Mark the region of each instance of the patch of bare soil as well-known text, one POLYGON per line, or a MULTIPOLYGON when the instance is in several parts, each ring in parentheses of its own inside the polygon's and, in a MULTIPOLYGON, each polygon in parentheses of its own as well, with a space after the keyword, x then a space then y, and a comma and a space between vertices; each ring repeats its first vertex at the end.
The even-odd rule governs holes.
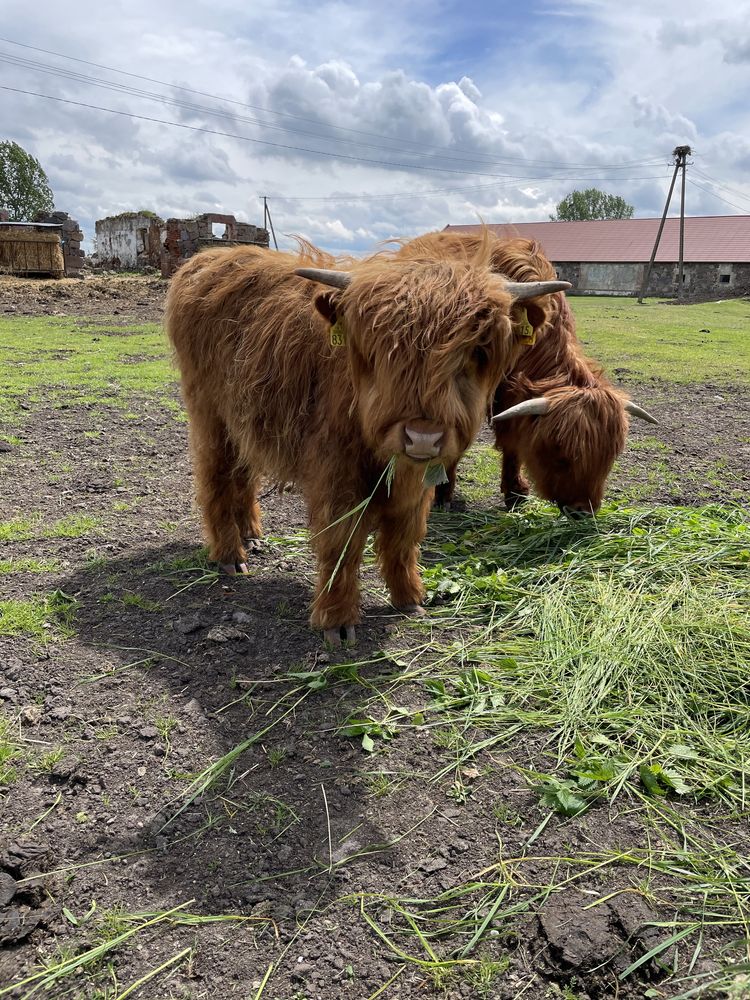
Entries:
MULTIPOLYGON (((248 578, 226 580, 200 571, 200 526, 191 504, 185 426, 146 399, 131 401, 135 420, 114 409, 36 409, 15 432, 22 444, 0 455, 0 520, 40 514, 44 526, 78 513, 99 519, 82 537, 7 542, 3 559, 55 559, 54 572, 0 575, 0 601, 60 590, 77 601, 74 638, 47 642, 0 638, 0 697, 6 716, 19 721, 19 777, 5 790, 0 847, 0 984, 30 976, 44 959, 79 953, 176 906, 201 917, 233 917, 219 922, 165 920, 119 946, 114 962, 121 990, 183 953, 183 958, 137 988, 141 1000, 234 997, 364 1000, 392 980, 382 997, 640 998, 663 982, 673 949, 621 981, 617 976, 665 937, 657 922, 675 915, 658 903, 658 876, 647 895, 636 872, 615 868, 581 878, 575 859, 597 850, 636 850, 648 836, 627 805, 599 806, 574 821, 546 815, 517 768, 549 770, 543 733, 481 760, 481 771, 463 776, 472 794, 453 798, 454 775, 432 778, 446 757, 429 730, 400 737, 371 757, 336 731, 368 694, 367 681, 402 670, 378 652, 402 619, 388 606, 376 575, 368 568, 357 681, 315 688, 315 676, 350 656, 326 651, 305 622, 314 571, 307 550, 273 540, 305 526, 304 512, 297 494, 269 494, 263 502, 267 535, 248 578), (485 934, 472 955, 483 963, 431 975, 398 953, 429 957, 390 900, 407 896, 414 914, 461 904, 468 915, 484 896, 485 934), (223 780, 182 809, 190 778, 252 736, 255 741, 227 768, 223 780), (510 872, 521 906, 504 916, 503 880, 510 872), (565 889, 540 898, 538 888, 569 879, 565 889), (392 948, 367 924, 362 911, 378 924, 392 948), (452 896, 468 884, 477 885, 476 895, 452 896)), ((638 398, 663 420, 657 430, 634 427, 633 442, 647 434, 669 444, 666 461, 680 483, 654 481, 650 498, 684 503, 703 497, 704 470, 721 459, 728 483, 747 494, 747 390, 691 386, 689 400, 666 386, 639 386, 638 398)), ((649 481, 653 453, 631 448, 620 464, 613 492, 649 481)), ((112 311, 113 298, 85 297, 99 285, 91 279, 75 284, 64 309, 94 316, 112 311)), ((100 992, 82 976, 62 982, 56 996, 113 997, 106 957, 97 968, 100 992)), ((155 319, 162 283, 123 278, 147 289, 127 313, 155 319)), ((51 283, 43 303, 13 299, 19 311, 42 312, 58 303, 51 283)), ((428 941, 439 952, 468 942, 428 941)), ((704 944, 704 954, 717 954, 721 936, 704 944)), ((692 973, 710 972, 711 960, 700 958, 692 973)), ((13 298, 0 280, 0 309, 13 298)))
POLYGON ((149 322, 160 322, 168 283, 160 278, 143 276, 87 276, 83 278, 45 279, 47 280, 19 278, 0 275, 0 314, 36 316, 119 316, 130 321, 149 322))

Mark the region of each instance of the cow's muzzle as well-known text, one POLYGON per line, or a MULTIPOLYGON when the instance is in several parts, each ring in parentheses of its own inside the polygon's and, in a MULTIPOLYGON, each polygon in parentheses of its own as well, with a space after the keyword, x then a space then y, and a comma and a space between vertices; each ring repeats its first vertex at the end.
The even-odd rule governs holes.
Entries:
POLYGON ((594 511, 590 503, 581 502, 567 505, 563 504, 557 504, 560 510, 569 520, 584 520, 593 516, 594 511))
POLYGON ((436 431, 426 432, 405 426, 404 431, 404 453, 409 457, 417 461, 427 461, 436 457, 440 454, 441 445, 444 437, 444 431, 436 431))

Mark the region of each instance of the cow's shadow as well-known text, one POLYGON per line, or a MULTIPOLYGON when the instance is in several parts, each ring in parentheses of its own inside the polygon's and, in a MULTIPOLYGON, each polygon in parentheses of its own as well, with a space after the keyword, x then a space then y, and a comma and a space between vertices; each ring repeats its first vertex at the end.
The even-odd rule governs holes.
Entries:
MULTIPOLYGON (((75 600, 75 638, 68 646, 66 671, 73 684, 80 738, 88 743, 76 772, 66 779, 71 793, 88 791, 88 822, 76 860, 84 864, 106 855, 127 859, 109 877, 122 904, 132 909, 161 908, 191 899, 210 912, 240 912, 268 916, 289 932, 327 896, 358 886, 363 867, 399 865, 392 832, 382 830, 375 802, 361 776, 364 755, 359 742, 338 731, 367 696, 363 683, 369 673, 398 672, 380 650, 388 628, 399 616, 373 603, 356 649, 328 650, 306 621, 312 582, 299 576, 293 560, 280 568, 262 549, 250 578, 218 577, 199 550, 167 545, 147 548, 78 569, 60 582, 62 592, 75 600)), ((81 869, 77 881, 98 884, 100 868, 81 869)))

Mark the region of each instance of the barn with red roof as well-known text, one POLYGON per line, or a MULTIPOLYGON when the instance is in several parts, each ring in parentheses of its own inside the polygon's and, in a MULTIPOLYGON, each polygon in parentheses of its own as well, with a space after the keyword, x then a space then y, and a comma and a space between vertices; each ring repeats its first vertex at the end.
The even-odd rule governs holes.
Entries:
MULTIPOLYGON (((584 221, 558 221, 509 224, 492 224, 487 227, 501 237, 524 237, 538 240, 562 279, 573 283, 573 293, 599 295, 637 295, 655 243, 660 218, 584 221)), ((750 295, 750 215, 685 217, 684 224, 683 296, 687 299, 709 300, 750 295)), ((677 295, 679 247, 679 218, 667 218, 648 285, 647 295, 667 297, 677 295)), ((482 228, 478 225, 446 226, 447 231, 475 233, 482 228)))

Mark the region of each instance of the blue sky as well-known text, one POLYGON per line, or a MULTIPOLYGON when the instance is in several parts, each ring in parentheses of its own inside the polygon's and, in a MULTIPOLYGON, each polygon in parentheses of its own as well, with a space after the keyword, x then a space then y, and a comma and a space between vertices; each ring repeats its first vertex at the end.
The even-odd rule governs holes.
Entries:
POLYGON ((750 1, 658 0, 541 0, 529 4, 443 0, 323 1, 315 6, 298 0, 215 0, 210 5, 193 0, 131 1, 124 7, 102 1, 94 18, 80 5, 61 10, 58 3, 4 0, 0 47, 0 85, 47 95, 73 104, 1 90, 0 138, 13 138, 39 157, 50 178, 58 207, 71 212, 91 235, 96 217, 146 207, 166 216, 218 210, 258 223, 262 218, 261 195, 268 194, 278 235, 298 233, 331 250, 360 252, 387 238, 412 235, 452 223, 545 221, 563 196, 575 188, 595 186, 627 198, 640 216, 660 214, 671 174, 670 153, 676 144, 690 144, 696 152, 688 172, 689 214, 750 214, 750 1), (191 126, 182 129, 143 118, 191 126))

